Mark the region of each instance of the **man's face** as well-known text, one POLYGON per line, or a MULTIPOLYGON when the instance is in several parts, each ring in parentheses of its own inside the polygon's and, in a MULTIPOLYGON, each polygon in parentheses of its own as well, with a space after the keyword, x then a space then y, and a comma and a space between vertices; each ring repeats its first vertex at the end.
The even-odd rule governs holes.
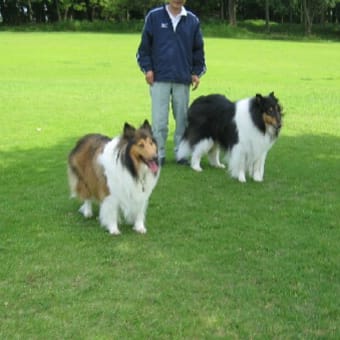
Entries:
POLYGON ((170 7, 171 7, 175 10, 180 10, 184 4, 185 4, 186 0, 170 0, 169 3, 170 7))

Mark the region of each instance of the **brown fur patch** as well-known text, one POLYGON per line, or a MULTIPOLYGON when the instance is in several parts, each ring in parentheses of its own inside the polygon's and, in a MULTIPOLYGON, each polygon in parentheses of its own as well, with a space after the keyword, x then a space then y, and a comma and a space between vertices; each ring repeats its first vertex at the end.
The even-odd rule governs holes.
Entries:
POLYGON ((102 153, 104 147, 110 139, 107 137, 100 135, 92 134, 84 137, 78 142, 76 146, 71 152, 69 156, 69 176, 72 175, 76 178, 75 193, 82 199, 94 199, 101 201, 109 194, 109 190, 107 186, 106 178, 104 174, 103 169, 97 161, 99 154, 102 153))
POLYGON ((278 125, 277 119, 274 117, 266 113, 263 113, 263 119, 265 123, 265 124, 270 125, 274 127, 277 127, 278 125))

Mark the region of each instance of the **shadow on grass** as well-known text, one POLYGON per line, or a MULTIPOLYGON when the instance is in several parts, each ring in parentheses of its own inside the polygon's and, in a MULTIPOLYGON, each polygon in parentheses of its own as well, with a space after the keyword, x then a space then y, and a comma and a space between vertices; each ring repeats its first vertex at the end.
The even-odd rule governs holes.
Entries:
MULTIPOLYGON (((295 137, 281 136, 268 155, 265 173, 265 178, 262 184, 256 183, 249 179, 246 184, 241 184, 230 178, 223 170, 211 168, 205 159, 201 163, 204 169, 203 173, 196 173, 188 167, 178 166, 172 158, 168 159, 166 164, 162 171, 159 182, 151 198, 148 214, 149 219, 162 220, 161 224, 166 225, 167 221, 164 216, 179 214, 179 220, 191 214, 186 214, 186 210, 195 209, 197 214, 208 206, 212 214, 217 214, 224 209, 225 201, 232 201, 234 196, 238 200, 244 199, 247 204, 251 204, 252 197, 267 195, 274 196, 280 193, 288 199, 292 189, 302 194, 315 193, 315 197, 324 195, 330 205, 333 198, 339 197, 339 191, 340 173, 339 169, 340 157, 340 138, 328 135, 317 136, 313 135, 305 135, 295 137)), ((61 224, 68 225, 73 223, 94 226, 100 225, 96 219, 84 220, 77 211, 80 204, 79 200, 69 200, 69 195, 66 171, 67 156, 77 138, 68 138, 52 147, 44 147, 27 150, 16 149, 1 154, 3 164, 0 184, 4 199, 0 203, 3 221, 8 225, 27 225, 40 222, 44 223, 61 219, 61 224)), ((234 207, 242 210, 242 204, 234 207)))

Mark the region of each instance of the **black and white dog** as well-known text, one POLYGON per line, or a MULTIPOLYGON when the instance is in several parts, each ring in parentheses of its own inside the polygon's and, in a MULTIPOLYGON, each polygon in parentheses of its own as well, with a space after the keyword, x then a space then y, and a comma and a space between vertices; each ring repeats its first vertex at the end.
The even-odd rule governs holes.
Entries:
POLYGON ((213 94, 197 98, 191 105, 188 112, 188 125, 183 136, 177 155, 178 160, 188 158, 191 154, 191 168, 197 171, 202 171, 200 164, 202 156, 208 154, 209 163, 213 166, 221 168, 225 167, 220 161, 220 150, 225 151, 228 159, 229 169, 232 177, 237 179, 241 182, 246 182, 246 172, 256 181, 263 181, 265 161, 268 152, 278 138, 281 127, 282 110, 278 100, 272 91, 267 97, 257 94, 253 97, 240 100, 236 102, 232 102, 223 95, 213 94))

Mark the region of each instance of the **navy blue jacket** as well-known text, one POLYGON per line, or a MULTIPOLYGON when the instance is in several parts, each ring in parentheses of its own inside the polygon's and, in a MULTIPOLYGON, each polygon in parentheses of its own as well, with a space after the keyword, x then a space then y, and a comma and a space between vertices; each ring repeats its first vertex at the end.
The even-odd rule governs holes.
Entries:
POLYGON ((182 16, 174 32, 171 20, 165 6, 153 9, 146 15, 141 41, 137 54, 137 61, 141 69, 144 73, 151 70, 154 72, 154 80, 161 82, 173 82, 185 84, 190 84, 192 75, 202 76, 206 71, 203 39, 198 18, 188 10, 186 16, 182 16))

